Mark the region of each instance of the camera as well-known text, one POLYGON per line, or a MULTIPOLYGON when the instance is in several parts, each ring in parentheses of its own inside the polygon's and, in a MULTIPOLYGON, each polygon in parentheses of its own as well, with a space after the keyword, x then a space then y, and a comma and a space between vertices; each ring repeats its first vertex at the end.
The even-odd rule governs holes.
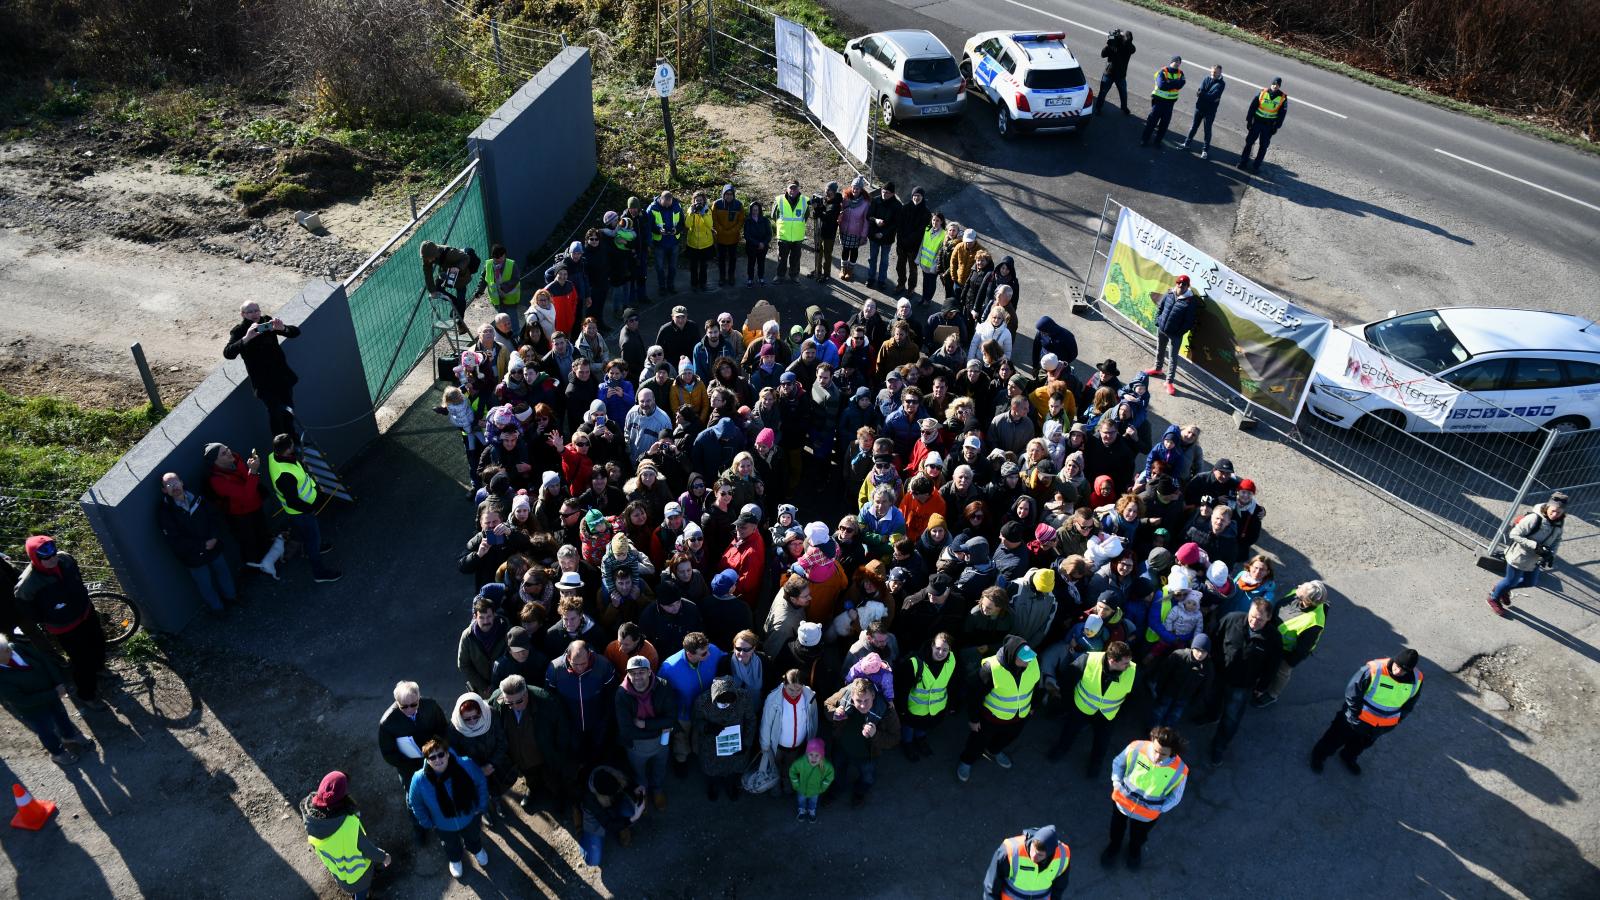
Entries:
POLYGON ((269 321, 261 321, 256 326, 256 331, 263 334, 271 332, 272 328, 272 323, 269 321))
POLYGON ((1124 32, 1120 29, 1113 29, 1108 36, 1107 41, 1108 44, 1113 44, 1121 42, 1124 38, 1124 32))

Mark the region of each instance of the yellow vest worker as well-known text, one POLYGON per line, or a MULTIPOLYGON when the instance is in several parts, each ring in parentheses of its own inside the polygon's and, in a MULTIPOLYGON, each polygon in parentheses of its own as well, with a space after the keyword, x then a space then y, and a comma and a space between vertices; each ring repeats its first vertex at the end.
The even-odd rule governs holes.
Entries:
POLYGON ((1003 842, 992 858, 984 883, 984 896, 993 900, 1060 900, 1068 884, 1070 859, 1070 848, 1060 840, 1054 825, 1047 825, 1036 829, 1030 829, 1003 842))
POLYGON ((492 254, 484 270, 484 279, 486 286, 486 292, 491 306, 498 310, 504 307, 515 307, 521 303, 521 283, 515 276, 515 262, 506 255, 503 247, 497 245, 494 249, 500 251, 498 258, 492 254))
POLYGON ((355 805, 348 797, 348 778, 343 772, 333 771, 324 777, 316 791, 304 798, 300 806, 309 846, 347 894, 363 894, 371 887, 375 865, 388 866, 390 856, 366 834, 355 805))
POLYGON ((1288 98, 1281 88, 1282 78, 1274 78, 1268 87, 1252 98, 1246 114, 1247 137, 1237 168, 1258 172, 1268 147, 1285 120, 1288 109, 1288 98), (1259 141, 1259 147, 1252 165, 1248 162, 1252 147, 1259 141))
POLYGON ((1020 636, 1010 635, 998 653, 979 662, 978 689, 983 698, 981 703, 973 704, 969 717, 970 731, 956 771, 958 780, 964 783, 969 779, 972 765, 981 757, 990 759, 1003 769, 1010 769, 1013 763, 1003 751, 1020 735, 1032 711, 1033 693, 1039 685, 1041 676, 1037 655, 1020 636))
POLYGON ((1159 817, 1181 803, 1189 770, 1180 758, 1184 741, 1173 728, 1160 726, 1151 730, 1149 740, 1135 740, 1113 759, 1111 774, 1113 808, 1109 843, 1100 856, 1102 865, 1110 865, 1122 847, 1124 837, 1129 834, 1127 863, 1130 868, 1138 868, 1142 862, 1142 848, 1159 817))
POLYGON ((1111 724, 1132 689, 1136 676, 1137 666, 1132 662, 1130 646, 1120 641, 1114 641, 1102 652, 1085 654, 1059 672, 1058 684, 1073 684, 1073 704, 1066 710, 1060 735, 1047 754, 1048 759, 1056 762, 1066 755, 1079 731, 1088 726, 1093 731, 1092 744, 1086 771, 1091 776, 1099 771, 1108 748, 1111 724))
POLYGON ((1396 727, 1412 710, 1419 696, 1423 681, 1416 650, 1407 648, 1392 658, 1371 660, 1358 669, 1347 685, 1343 705, 1313 749, 1310 763, 1313 771, 1321 773, 1326 758, 1337 751, 1343 764, 1355 775, 1362 771, 1356 759, 1381 736, 1396 727))
POLYGON ((1151 108, 1139 145, 1144 146, 1153 142, 1156 148, 1161 149, 1174 107, 1186 82, 1186 78, 1181 68, 1182 58, 1174 55, 1168 65, 1155 72, 1151 101, 1151 108))
POLYGON ((340 580, 341 572, 325 565, 320 528, 316 515, 321 497, 316 483, 301 462, 298 448, 290 434, 280 434, 273 439, 272 452, 267 459, 267 468, 271 486, 295 536, 299 540, 311 566, 314 580, 320 584, 340 580))

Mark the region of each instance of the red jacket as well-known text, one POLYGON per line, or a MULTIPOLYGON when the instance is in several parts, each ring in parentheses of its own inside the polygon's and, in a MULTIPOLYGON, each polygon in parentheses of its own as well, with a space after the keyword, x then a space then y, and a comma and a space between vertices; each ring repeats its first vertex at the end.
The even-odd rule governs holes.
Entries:
POLYGON ((588 456, 569 443, 563 447, 561 454, 561 464, 562 474, 572 496, 576 497, 590 487, 590 477, 594 464, 588 456))
POLYGON ((753 609, 760 598, 760 592, 767 552, 765 540, 758 528, 747 540, 733 542, 724 553, 721 560, 724 568, 729 568, 739 573, 733 593, 753 609))
POLYGON ((230 451, 233 457, 234 469, 229 472, 213 465, 208 478, 208 486, 217 500, 220 510, 227 516, 239 516, 251 514, 261 509, 263 503, 260 486, 260 477, 250 472, 245 462, 237 452, 230 451))

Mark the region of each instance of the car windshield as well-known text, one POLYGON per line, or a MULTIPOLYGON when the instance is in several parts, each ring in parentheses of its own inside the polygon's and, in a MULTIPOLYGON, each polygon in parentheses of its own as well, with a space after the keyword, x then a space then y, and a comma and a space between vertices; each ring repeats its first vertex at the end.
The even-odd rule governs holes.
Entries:
POLYGON ((957 80, 959 75, 956 63, 949 57, 910 59, 905 62, 904 73, 904 81, 918 83, 941 83, 957 80))
POLYGON ((1081 87, 1086 84, 1085 77, 1081 68, 1073 67, 1064 69, 1034 69, 1029 71, 1025 78, 1025 86, 1031 89, 1064 89, 1081 87))
POLYGON ((1429 310, 1396 317, 1367 326, 1365 336, 1369 343, 1427 373, 1434 374, 1467 360, 1470 356, 1437 312, 1429 310))

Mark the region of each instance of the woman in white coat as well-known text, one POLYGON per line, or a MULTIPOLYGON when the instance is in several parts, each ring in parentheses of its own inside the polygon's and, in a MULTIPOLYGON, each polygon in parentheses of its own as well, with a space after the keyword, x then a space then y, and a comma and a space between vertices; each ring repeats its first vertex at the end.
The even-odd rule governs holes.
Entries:
POLYGON ((1002 348, 1004 357, 1010 358, 1012 354, 1012 336, 1007 324, 1007 319, 1004 309, 998 307, 991 310, 987 319, 976 327, 968 352, 968 359, 984 360, 981 350, 984 343, 990 340, 996 341, 1002 348))
POLYGON ((772 754, 779 773, 784 776, 779 778, 780 793, 787 794, 790 790, 786 773, 794 760, 805 753, 805 745, 810 738, 819 736, 817 705, 814 691, 803 683, 799 670, 791 669, 784 674, 782 683, 766 697, 760 726, 759 741, 762 752, 772 754))

